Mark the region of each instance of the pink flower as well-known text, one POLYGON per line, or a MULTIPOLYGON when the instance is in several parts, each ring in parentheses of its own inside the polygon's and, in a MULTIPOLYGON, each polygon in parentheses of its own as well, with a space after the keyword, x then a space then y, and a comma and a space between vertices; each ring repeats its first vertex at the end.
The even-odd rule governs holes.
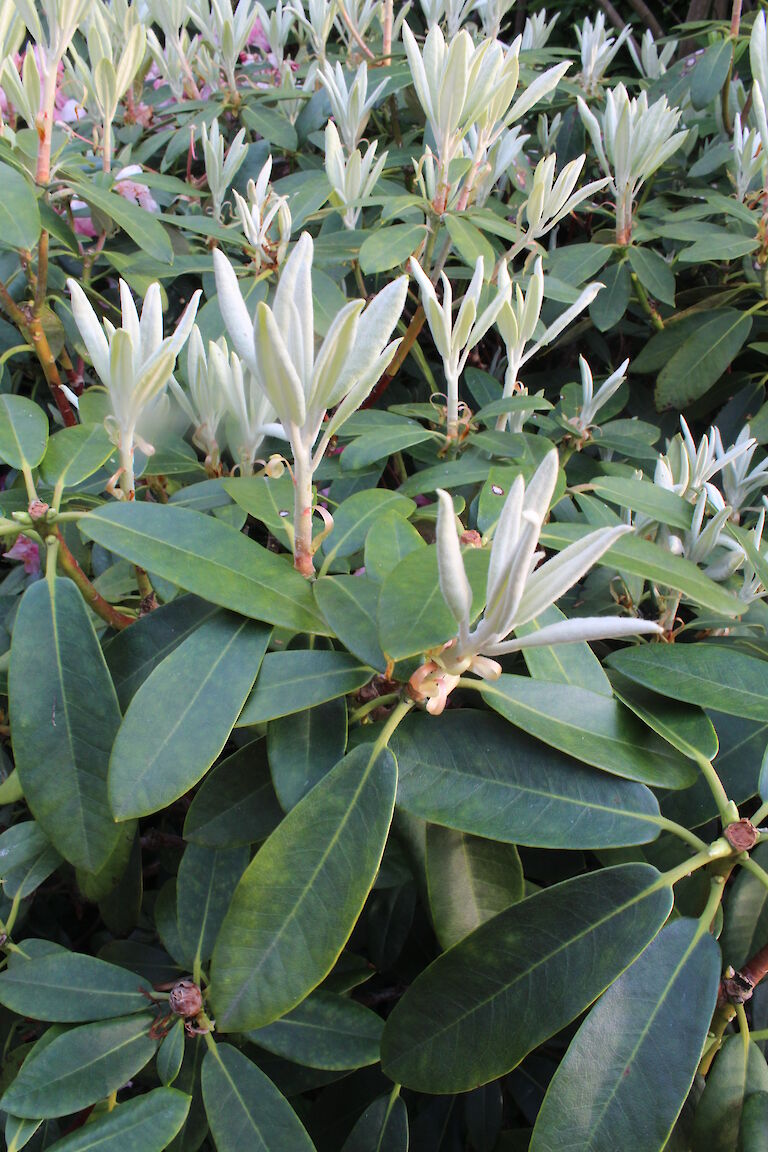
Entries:
POLYGON ((41 571, 41 564, 38 544, 21 533, 16 539, 11 549, 3 554, 3 558, 23 561, 24 571, 29 575, 38 576, 41 571))
POLYGON ((116 180, 113 190, 127 200, 134 202, 149 212, 160 213, 160 207, 151 194, 151 190, 145 185, 129 178, 142 173, 141 165, 134 164, 121 169, 116 175, 116 180))
POLYGON ((261 21, 257 18, 254 23, 248 37, 247 44, 256 47, 266 54, 270 52, 270 44, 262 26, 261 21))
POLYGON ((74 233, 91 238, 94 238, 99 234, 94 224, 87 204, 83 201, 74 197, 70 204, 74 217, 74 233))

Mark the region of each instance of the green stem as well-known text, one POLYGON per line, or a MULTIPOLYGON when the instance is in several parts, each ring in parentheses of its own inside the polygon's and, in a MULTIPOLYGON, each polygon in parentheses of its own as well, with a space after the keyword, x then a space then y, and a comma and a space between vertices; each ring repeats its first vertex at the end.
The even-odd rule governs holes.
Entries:
POLYGON ((721 838, 679 865, 662 873, 657 887, 670 887, 688 876, 693 872, 718 860, 733 854, 733 850, 726 840, 721 838))
POLYGON ((751 822, 756 826, 760 824, 762 820, 768 816, 768 802, 761 805, 751 818, 751 822))
POLYGON ((401 700, 388 719, 384 727, 373 745, 371 760, 375 759, 378 754, 386 748, 391 737, 401 722, 416 703, 411 700, 401 700))
POLYGON ((714 875, 711 880, 710 892, 705 906, 698 919, 699 923, 696 935, 696 940, 709 933, 714 918, 722 900, 725 888, 725 877, 721 875, 714 875))
POLYGON ((738 864, 757 879, 767 890, 768 888, 768 873, 758 864, 747 855, 745 854, 737 860, 738 864))
POLYGON ((728 796, 720 778, 710 761, 705 756, 696 756, 696 761, 709 787, 716 802, 722 823, 724 827, 739 819, 738 810, 728 796))
POLYGON ((361 720, 373 711, 380 707, 383 707, 395 702, 399 697, 399 693, 391 693, 377 697, 365 703, 349 714, 349 723, 353 723, 361 720))
POLYGON ((661 829, 679 837, 699 852, 704 850, 708 847, 705 841, 700 838, 693 832, 676 822, 666 817, 660 816, 654 821, 661 829))

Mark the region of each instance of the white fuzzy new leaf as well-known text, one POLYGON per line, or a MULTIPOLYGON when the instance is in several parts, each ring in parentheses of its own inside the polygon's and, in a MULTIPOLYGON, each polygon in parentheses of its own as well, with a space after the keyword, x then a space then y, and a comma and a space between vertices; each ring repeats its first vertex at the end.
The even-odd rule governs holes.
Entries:
POLYGON ((537 550, 538 539, 555 489, 559 464, 556 450, 548 452, 526 487, 519 476, 509 491, 497 525, 491 547, 484 614, 472 632, 470 628, 471 594, 457 538, 452 501, 446 493, 441 493, 438 514, 438 561, 441 591, 459 627, 455 641, 440 653, 438 660, 448 673, 459 675, 469 668, 484 676, 498 675, 500 669, 487 659, 528 646, 628 636, 661 631, 653 622, 611 617, 567 621, 542 629, 535 637, 507 640, 509 633, 539 615, 579 581, 622 534, 632 530, 627 526, 600 528, 574 543, 538 568, 534 567, 543 554, 537 550))

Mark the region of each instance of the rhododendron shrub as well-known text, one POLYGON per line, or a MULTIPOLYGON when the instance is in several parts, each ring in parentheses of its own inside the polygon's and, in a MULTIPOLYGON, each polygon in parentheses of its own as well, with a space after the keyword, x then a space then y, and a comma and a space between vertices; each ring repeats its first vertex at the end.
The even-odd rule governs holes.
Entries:
POLYGON ((7 1150, 231 1152, 569 1152, 748 1152, 765 1146, 768 836, 768 554, 763 540, 768 499, 768 33, 760 4, 600 4, 475 0, 4 0, 0 12, 0 1122, 7 1150))

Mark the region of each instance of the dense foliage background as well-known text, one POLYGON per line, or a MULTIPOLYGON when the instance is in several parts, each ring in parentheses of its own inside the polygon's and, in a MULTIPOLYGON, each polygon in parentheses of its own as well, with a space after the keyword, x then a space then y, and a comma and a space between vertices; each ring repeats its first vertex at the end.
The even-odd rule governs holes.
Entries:
POLYGON ((768 1126, 768 828, 768 557, 763 543, 768 441, 768 40, 762 5, 718 0, 602 4, 360 0, 275 0, 0 0, 0 920, 0 1107, 8 1150, 352 1152, 762 1150, 768 1126))

